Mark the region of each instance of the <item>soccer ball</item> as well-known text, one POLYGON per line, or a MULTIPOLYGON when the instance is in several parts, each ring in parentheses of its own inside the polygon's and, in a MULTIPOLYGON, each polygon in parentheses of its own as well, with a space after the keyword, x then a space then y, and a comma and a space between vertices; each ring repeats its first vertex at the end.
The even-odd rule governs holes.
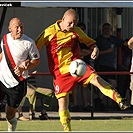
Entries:
POLYGON ((70 74, 74 77, 79 77, 83 76, 86 72, 86 64, 83 60, 79 59, 75 59, 77 60, 72 61, 69 67, 70 74))

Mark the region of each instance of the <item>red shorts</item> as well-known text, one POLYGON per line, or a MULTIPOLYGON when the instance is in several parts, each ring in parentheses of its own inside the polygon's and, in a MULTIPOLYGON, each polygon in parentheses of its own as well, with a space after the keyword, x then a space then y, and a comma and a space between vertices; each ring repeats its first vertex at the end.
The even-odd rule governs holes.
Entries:
POLYGON ((55 94, 57 99, 63 96, 65 96, 68 94, 66 93, 71 93, 71 92, 74 88, 76 84, 79 84, 85 87, 87 86, 91 79, 95 74, 95 68, 94 70, 91 66, 87 65, 87 70, 84 76, 76 78, 70 75, 70 73, 64 74, 59 76, 55 79, 54 80, 54 84, 55 94))

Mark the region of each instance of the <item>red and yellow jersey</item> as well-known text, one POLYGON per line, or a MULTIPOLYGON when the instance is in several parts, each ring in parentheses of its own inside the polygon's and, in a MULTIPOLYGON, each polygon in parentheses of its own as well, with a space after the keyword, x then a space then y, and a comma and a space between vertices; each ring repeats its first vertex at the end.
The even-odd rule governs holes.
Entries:
POLYGON ((75 26, 73 30, 68 32, 69 31, 63 31, 59 28, 58 23, 61 21, 59 20, 54 24, 45 29, 41 34, 37 37, 36 42, 39 51, 44 44, 46 47, 48 60, 49 64, 49 68, 52 75, 55 76, 62 74, 65 74, 69 72, 69 66, 72 60, 79 58, 78 46, 78 42, 86 44, 89 47, 95 44, 96 42, 96 41, 88 37, 79 27, 75 26))

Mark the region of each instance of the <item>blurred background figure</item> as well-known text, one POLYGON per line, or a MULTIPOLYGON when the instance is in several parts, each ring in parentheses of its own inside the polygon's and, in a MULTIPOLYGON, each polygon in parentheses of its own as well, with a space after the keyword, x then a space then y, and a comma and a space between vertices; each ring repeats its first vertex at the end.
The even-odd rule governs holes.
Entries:
MULTIPOLYGON (((95 39, 97 43, 97 45, 99 49, 99 56, 95 61, 95 63, 94 68, 95 68, 97 72, 112 72, 117 71, 117 47, 119 46, 123 46, 124 42, 123 40, 113 35, 112 34, 112 28, 111 24, 107 23, 104 23, 102 26, 102 33, 95 39)), ((117 88, 117 75, 100 75, 103 79, 110 83, 114 88, 117 88)), ((112 105, 112 100, 106 97, 98 90, 97 90, 101 99, 103 100, 101 101, 107 101, 103 103, 105 104, 107 108, 108 106, 108 102, 110 101, 112 105)), ((116 104, 115 102, 114 104, 116 104)))
POLYGON ((22 108, 24 104, 26 98, 28 98, 29 104, 30 102, 29 113, 29 118, 30 120, 34 120, 36 119, 35 115, 36 105, 37 99, 40 99, 41 101, 41 112, 39 116, 40 121, 41 120, 45 120, 49 119, 47 112, 48 108, 52 105, 52 100, 54 96, 53 90, 49 88, 36 87, 31 84, 28 81, 27 86, 27 93, 25 97, 23 99, 18 109, 18 116, 19 114, 18 119, 21 120, 25 120, 29 119, 25 117, 24 118, 22 108))

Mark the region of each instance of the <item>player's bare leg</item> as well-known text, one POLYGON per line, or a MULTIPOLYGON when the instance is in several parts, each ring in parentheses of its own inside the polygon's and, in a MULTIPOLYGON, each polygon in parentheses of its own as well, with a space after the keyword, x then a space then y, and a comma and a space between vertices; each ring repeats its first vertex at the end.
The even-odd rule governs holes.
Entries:
POLYGON ((118 103, 118 104, 121 109, 121 110, 125 110, 125 109, 130 107, 130 104, 126 101, 124 101, 126 100, 122 98, 120 94, 116 91, 116 89, 112 87, 109 83, 102 79, 100 76, 97 75, 93 76, 93 77, 90 81, 90 83, 94 85, 95 86, 100 89, 101 92, 105 95, 109 97, 113 100, 118 103))
POLYGON ((67 96, 59 98, 58 100, 59 110, 60 121, 63 127, 64 131, 71 131, 71 125, 70 121, 71 121, 70 113, 68 108, 69 104, 69 93, 67 96))

